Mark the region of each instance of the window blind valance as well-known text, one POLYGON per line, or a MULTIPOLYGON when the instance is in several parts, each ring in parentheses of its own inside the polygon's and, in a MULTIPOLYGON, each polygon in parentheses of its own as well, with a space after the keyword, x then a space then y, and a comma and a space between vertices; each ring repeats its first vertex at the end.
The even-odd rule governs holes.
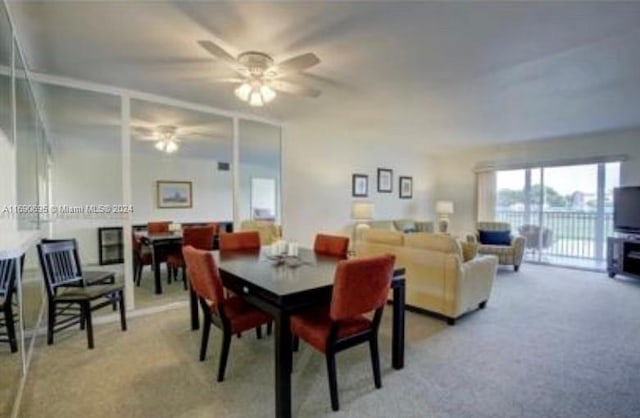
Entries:
POLYGON ((474 169, 476 173, 495 171, 533 168, 565 166, 603 163, 622 162, 629 160, 629 156, 625 154, 619 154, 617 155, 612 155, 598 156, 579 158, 564 159, 544 160, 530 160, 522 161, 512 160, 500 162, 481 162, 476 165, 474 169))

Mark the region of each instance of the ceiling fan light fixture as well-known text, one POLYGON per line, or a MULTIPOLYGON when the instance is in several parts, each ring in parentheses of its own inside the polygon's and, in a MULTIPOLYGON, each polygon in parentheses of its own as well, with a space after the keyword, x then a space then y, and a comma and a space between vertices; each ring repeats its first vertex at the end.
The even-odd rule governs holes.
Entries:
POLYGON ((237 97, 243 101, 248 101, 250 95, 252 91, 252 88, 248 83, 244 82, 237 88, 236 88, 234 92, 237 97))
POLYGON ((260 92, 260 90, 254 89, 250 95, 249 100, 249 105, 252 106, 256 107, 260 107, 264 105, 264 101, 262 96, 260 92))
POLYGON ((176 152, 178 148, 178 144, 174 141, 173 140, 169 140, 166 144, 165 152, 170 153, 176 152))
POLYGON ((161 140, 157 142, 156 141, 155 145, 154 145, 156 149, 160 151, 164 151, 166 146, 166 145, 165 141, 161 140))
POLYGON ((264 103, 268 103, 272 101, 276 96, 276 92, 269 86, 265 84, 263 84, 260 88, 260 93, 264 102, 264 103))

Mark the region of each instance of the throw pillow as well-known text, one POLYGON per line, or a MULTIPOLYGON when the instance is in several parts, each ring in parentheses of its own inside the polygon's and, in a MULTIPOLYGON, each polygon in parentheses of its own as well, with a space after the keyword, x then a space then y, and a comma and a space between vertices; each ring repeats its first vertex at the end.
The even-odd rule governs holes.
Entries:
POLYGON ((479 240, 481 244, 488 245, 511 245, 511 235, 510 231, 487 231, 479 230, 479 240))
POLYGON ((472 243, 461 241, 460 240, 460 244, 462 249, 463 262, 466 262, 471 260, 475 258, 477 254, 477 245, 476 243, 472 243))
POLYGON ((398 220, 393 222, 396 229, 405 233, 416 232, 417 228, 415 222, 414 222, 410 220, 398 220))

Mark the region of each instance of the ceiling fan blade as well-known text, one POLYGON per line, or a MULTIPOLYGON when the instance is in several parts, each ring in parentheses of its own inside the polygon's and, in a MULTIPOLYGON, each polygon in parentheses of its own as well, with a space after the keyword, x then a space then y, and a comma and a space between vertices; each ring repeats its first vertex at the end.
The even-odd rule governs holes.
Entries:
POLYGON ((279 80, 274 80, 270 84, 274 89, 278 91, 295 95, 311 97, 315 98, 321 95, 321 91, 313 88, 300 85, 285 81, 279 80))
POLYGON ((235 57, 234 57, 224 49, 218 45, 211 41, 207 40, 201 40, 197 43, 210 53, 210 54, 231 66, 235 68, 238 64, 235 57))
POLYGON ((242 78, 220 78, 212 80, 215 83, 242 83, 246 80, 242 78))
POLYGON ((320 63, 320 59, 313 53, 305 53, 307 54, 300 55, 281 62, 275 65, 272 69, 278 76, 286 74, 293 72, 299 72, 309 68, 316 65, 320 63))

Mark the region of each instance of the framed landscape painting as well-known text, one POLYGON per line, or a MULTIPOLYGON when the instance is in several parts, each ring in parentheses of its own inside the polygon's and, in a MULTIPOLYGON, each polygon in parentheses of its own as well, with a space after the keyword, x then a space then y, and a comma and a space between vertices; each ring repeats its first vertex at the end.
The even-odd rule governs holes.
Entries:
POLYGON ((399 197, 403 199, 411 199, 412 197, 412 177, 401 176, 399 179, 399 197))
POLYGON ((193 204, 192 199, 192 182, 188 181, 170 181, 160 180, 156 182, 157 184, 157 204, 158 208, 192 208, 193 204))

